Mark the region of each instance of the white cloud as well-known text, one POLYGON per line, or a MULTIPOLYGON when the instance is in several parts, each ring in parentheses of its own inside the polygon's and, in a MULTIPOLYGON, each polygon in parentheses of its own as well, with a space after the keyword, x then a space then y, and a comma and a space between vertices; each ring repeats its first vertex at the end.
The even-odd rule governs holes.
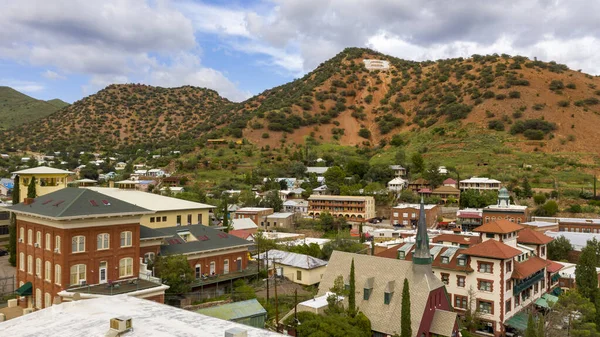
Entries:
POLYGON ((45 90, 45 86, 39 83, 30 81, 26 81, 11 79, 0 79, 0 86, 7 86, 12 88, 20 92, 29 93, 36 93, 45 90))
POLYGON ((195 29, 199 31, 219 34, 250 37, 249 31, 247 30, 245 16, 247 15, 241 10, 237 10, 207 5, 199 2, 184 1, 174 5, 185 14, 192 22, 195 29))
POLYGON ((66 79, 66 77, 54 71, 48 70, 46 70, 46 71, 42 73, 42 76, 48 79, 55 80, 62 80, 66 79))

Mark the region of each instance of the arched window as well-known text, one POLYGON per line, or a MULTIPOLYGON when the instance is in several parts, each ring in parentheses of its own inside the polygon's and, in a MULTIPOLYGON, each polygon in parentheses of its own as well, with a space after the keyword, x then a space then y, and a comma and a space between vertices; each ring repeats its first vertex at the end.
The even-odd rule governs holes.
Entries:
POLYGON ((28 274, 32 274, 33 272, 33 257, 30 255, 28 255, 27 258, 27 272, 28 274))
POLYGON ((70 273, 70 284, 73 285, 79 285, 82 281, 86 280, 86 265, 84 264, 79 264, 71 266, 70 273))
POLYGON ((85 250, 85 237, 83 236, 74 236, 72 239, 72 253, 84 252, 85 250))
POLYGON ((60 253, 61 251, 61 238, 58 234, 56 237, 55 235, 55 251, 56 253, 60 253))
POLYGON ((36 277, 41 278, 42 276, 42 260, 40 258, 36 258, 36 264, 35 273, 36 277))
POLYGON ((210 264, 210 275, 214 275, 216 272, 216 266, 215 261, 211 261, 210 264))
POLYGON ((144 261, 145 263, 152 262, 155 260, 155 253, 153 252, 149 252, 145 254, 144 255, 144 261))
POLYGON ((58 265, 59 264, 55 265, 54 270, 55 275, 54 278, 55 284, 60 285, 61 285, 61 281, 62 277, 61 272, 62 274, 61 267, 62 266, 58 265))
POLYGON ((124 258, 119 261, 119 277, 123 277, 132 276, 133 274, 133 259, 131 258, 124 258))
POLYGON ((44 307, 47 308, 51 306, 52 304, 52 299, 50 293, 45 293, 45 302, 44 307))
POLYGON ((32 245, 33 241, 32 243, 33 237, 33 231, 30 229, 28 229, 28 233, 27 242, 29 245, 32 245))
POLYGON ((120 233, 120 246, 123 247, 128 247, 132 246, 132 232, 130 231, 125 231, 120 233))
POLYGON ((41 309, 42 307, 42 300, 43 302, 42 294, 42 290, 38 288, 38 289, 35 290, 35 297, 34 302, 35 300, 35 306, 37 309, 41 309))
POLYGON ((22 251, 19 255, 19 270, 24 271, 25 271, 25 255, 22 251))
POLYGON ((110 235, 107 233, 97 234, 97 250, 102 250, 109 249, 109 243, 110 235))
POLYGON ((46 233, 45 238, 45 249, 47 250, 51 250, 51 235, 50 233, 46 233))
POLYGON ((226 259, 224 261, 224 274, 228 274, 229 272, 229 261, 230 260, 226 259))
POLYGON ((36 234, 36 239, 35 243, 38 248, 43 248, 41 247, 42 243, 42 233, 41 231, 37 231, 36 234))
POLYGON ((20 229, 20 233, 19 238, 21 241, 22 242, 24 242, 25 238, 25 231, 24 227, 21 227, 20 229))
POLYGON ((201 266, 200 264, 196 264, 195 267, 195 277, 196 279, 200 279, 202 275, 201 272, 201 266))
POLYGON ((52 268, 51 263, 50 261, 46 261, 45 264, 45 274, 44 276, 46 281, 47 281, 51 282, 51 278, 52 268))

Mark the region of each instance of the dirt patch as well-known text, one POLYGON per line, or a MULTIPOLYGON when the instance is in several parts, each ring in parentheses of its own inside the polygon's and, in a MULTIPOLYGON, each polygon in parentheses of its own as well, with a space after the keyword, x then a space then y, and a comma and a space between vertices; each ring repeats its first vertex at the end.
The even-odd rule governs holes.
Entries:
MULTIPOLYGON (((278 278, 276 282, 277 284, 277 294, 283 296, 290 296, 295 294, 293 293, 297 290, 299 297, 307 297, 313 294, 309 291, 305 291, 304 286, 291 282, 290 280, 278 278)), ((266 281, 261 287, 256 289, 256 293, 257 297, 266 298, 267 294, 266 285, 266 281)), ((269 280, 269 297, 275 298, 274 281, 272 277, 269 280)))

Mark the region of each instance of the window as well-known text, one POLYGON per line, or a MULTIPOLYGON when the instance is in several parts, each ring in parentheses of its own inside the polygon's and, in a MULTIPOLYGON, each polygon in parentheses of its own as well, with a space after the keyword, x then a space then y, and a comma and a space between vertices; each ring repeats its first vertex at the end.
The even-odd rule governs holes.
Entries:
POLYGON ((520 296, 518 295, 514 297, 515 301, 515 309, 519 304, 520 306, 520 296))
POLYGON ((507 263, 506 261, 506 272, 511 272, 512 270, 512 261, 508 261, 507 263))
POLYGON ((144 263, 146 263, 151 262, 155 260, 155 253, 153 252, 149 252, 144 254, 144 263))
POLYGON ((37 309, 41 309, 42 307, 42 299, 43 301, 42 294, 42 290, 38 288, 38 289, 35 290, 35 299, 34 297, 35 306, 37 309))
POLYGON ((28 255, 27 258, 27 272, 28 274, 32 274, 33 272, 33 257, 30 255, 28 255))
POLYGON ((491 292, 493 288, 492 281, 486 280, 479 280, 479 284, 478 289, 484 291, 491 292))
POLYGON ((370 294, 371 296, 372 289, 366 288, 364 288, 363 299, 365 300, 369 300, 370 294))
POLYGON ((162 222, 167 222, 167 216, 162 216, 162 222))
POLYGON ((42 233, 41 231, 37 231, 36 234, 36 240, 35 242, 37 247, 41 248, 42 242, 42 233))
POLYGON ((468 298, 464 296, 455 295, 455 308, 466 309, 467 309, 468 305, 467 304, 468 298))
POLYGON ((536 283, 534 285, 534 294, 537 294, 539 290, 539 285, 540 284, 536 283))
POLYGON ((108 233, 97 234, 97 250, 102 250, 109 249, 109 237, 110 237, 108 233))
POLYGON ((546 255, 546 248, 547 247, 543 246, 539 249, 541 250, 541 255, 544 256, 546 255))
POLYGON ((229 272, 229 261, 230 260, 226 259, 224 261, 224 274, 228 274, 229 272))
POLYGON ((36 258, 35 273, 36 277, 41 278, 42 276, 42 262, 40 258, 36 258))
POLYGON ((202 214, 198 214, 197 216, 198 224, 202 224, 202 214))
POLYGON ((302 279, 302 273, 299 269, 297 272, 296 279, 299 281, 303 280, 302 279))
POLYGON ((55 265, 54 270, 54 274, 55 272, 54 278, 55 284, 60 285, 61 285, 61 281, 62 277, 61 273, 62 273, 60 265, 55 265))
POLYGON ((45 263, 45 275, 44 273, 45 279, 46 281, 51 282, 51 272, 52 274, 51 262, 47 261, 45 263))
POLYGON ((441 273, 441 279, 444 284, 448 285, 449 283, 449 274, 443 273, 441 273))
POLYGON ((76 264, 78 265, 73 265, 70 270, 70 284, 73 285, 79 285, 81 282, 86 280, 86 265, 84 264, 76 264))
POLYGON ((481 273, 492 273, 492 268, 493 264, 491 263, 480 262, 479 265, 479 270, 477 270, 481 273))
POLYGON ((403 213, 403 217, 406 218, 408 217, 408 213, 403 213))
POLYGON ((45 249, 47 250, 51 250, 51 235, 50 233, 46 233, 45 238, 45 249))
POLYGON ((512 284, 511 280, 507 280, 506 283, 506 287, 505 285, 506 290, 511 290, 512 286, 512 284))
POLYGON ((493 312, 493 305, 491 302, 483 301, 479 301, 479 305, 478 305, 480 312, 484 313, 485 314, 492 314, 493 312))
POLYGON ((130 231, 123 231, 125 232, 121 232, 120 242, 120 246, 123 247, 128 247, 132 246, 132 232, 130 231))
POLYGON ((192 214, 188 214, 187 217, 187 224, 190 225, 192 224, 192 214))
POLYGON ((512 308, 511 307, 511 301, 510 299, 506 301, 505 304, 505 312, 510 312, 512 308))
POLYGON ((411 216, 412 218, 416 218, 416 213, 412 213, 411 216))
POLYGON ((442 258, 441 262, 444 264, 448 264, 449 262, 449 257, 445 256, 442 256, 442 258))
POLYGON ((389 292, 385 292, 384 295, 384 304, 388 305, 390 304, 393 293, 389 292))
POLYGON ((195 277, 196 279, 200 279, 202 275, 201 274, 201 266, 200 264, 196 264, 195 267, 195 277))
POLYGON ((20 229, 19 238, 23 243, 25 239, 25 231, 24 227, 22 227, 20 229))
POLYGON ((161 222, 161 218, 160 217, 156 217, 155 221, 156 219, 156 222, 161 222))
POLYGON ((176 225, 179 226, 181 225, 181 215, 177 215, 176 221, 176 225))
POLYGON ((459 258, 457 263, 459 267, 460 266, 465 266, 466 264, 466 259, 464 258, 459 258))
POLYGON ((19 270, 24 271, 25 271, 25 255, 22 251, 19 255, 19 270))
POLYGON ((124 258, 119 261, 119 277, 133 276, 133 259, 131 258, 124 258))
POLYGON ((83 236, 74 236, 72 239, 72 253, 77 253, 86 251, 85 250, 85 237, 83 236))
POLYGON ((155 217, 151 217, 150 219, 150 223, 154 223, 155 221, 155 217))
POLYGON ((33 232, 30 228, 28 231, 27 243, 30 245, 32 245, 33 236, 33 232))
POLYGON ((50 293, 45 293, 45 305, 44 305, 46 308, 51 306, 52 304, 51 296, 50 293))
POLYGON ((60 253, 61 249, 61 237, 57 235, 56 237, 55 235, 55 251, 56 253, 60 253))
POLYGON ((457 286, 460 287, 465 287, 466 277, 464 276, 457 276, 457 286))
POLYGON ((486 233, 486 238, 490 238, 493 239, 495 235, 492 233, 486 233))

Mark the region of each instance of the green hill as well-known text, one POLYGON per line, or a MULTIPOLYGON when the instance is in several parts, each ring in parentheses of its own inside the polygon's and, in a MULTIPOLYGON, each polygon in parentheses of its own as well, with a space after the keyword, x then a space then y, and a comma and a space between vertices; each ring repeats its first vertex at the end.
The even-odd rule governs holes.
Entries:
POLYGON ((45 117, 68 105, 69 104, 57 99, 46 102, 42 100, 38 100, 15 90, 9 87, 0 86, 0 129, 6 129, 45 117))

